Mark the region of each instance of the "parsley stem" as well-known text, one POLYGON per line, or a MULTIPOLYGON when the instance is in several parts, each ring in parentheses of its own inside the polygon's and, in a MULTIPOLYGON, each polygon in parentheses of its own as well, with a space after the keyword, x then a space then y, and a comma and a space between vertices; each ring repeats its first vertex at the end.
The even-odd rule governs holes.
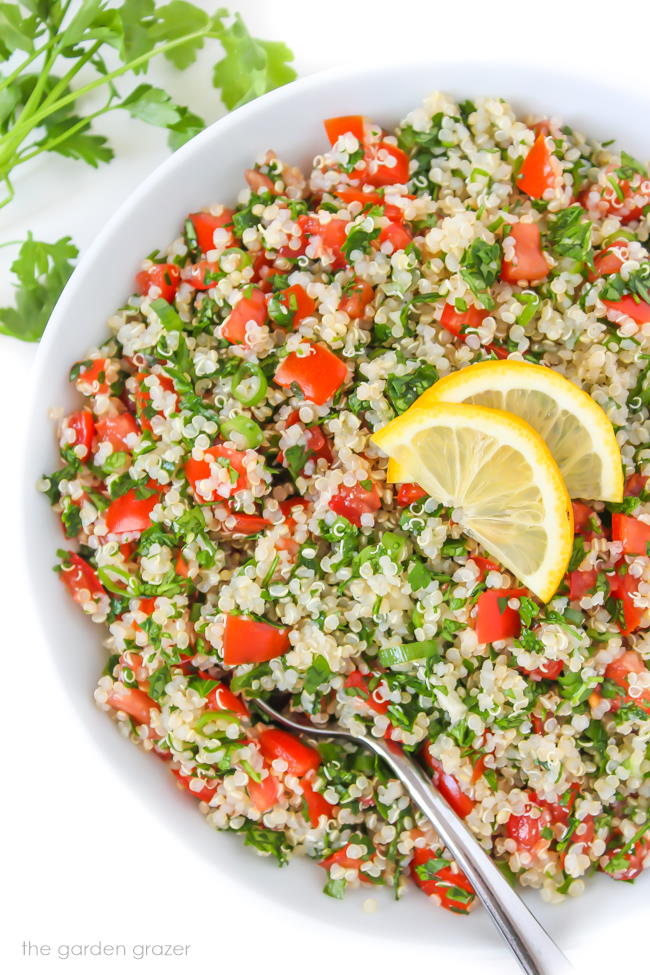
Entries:
POLYGON ((25 70, 28 66, 42 54, 46 52, 55 42, 56 38, 51 38, 39 48, 35 49, 15 70, 5 77, 0 78, 0 92, 9 87, 25 70))
POLYGON ((11 168, 13 169, 39 154, 43 152, 47 152, 53 149, 60 143, 66 140, 75 133, 87 127, 92 120, 118 107, 109 103, 95 112, 80 119, 72 126, 46 142, 41 144, 35 143, 31 143, 23 152, 13 158, 11 168))

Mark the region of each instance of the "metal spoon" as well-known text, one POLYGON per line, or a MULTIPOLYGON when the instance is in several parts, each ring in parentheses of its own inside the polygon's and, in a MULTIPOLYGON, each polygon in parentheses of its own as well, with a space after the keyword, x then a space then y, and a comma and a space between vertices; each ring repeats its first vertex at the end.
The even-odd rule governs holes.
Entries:
POLYGON ((405 787, 412 800, 430 821, 459 866, 467 877, 497 928, 527 975, 568 975, 574 970, 566 958, 511 886, 465 825, 443 798, 420 767, 399 750, 392 751, 384 740, 367 735, 354 734, 333 723, 321 728, 313 725, 307 717, 295 712, 289 715, 278 711, 264 700, 255 699, 256 706, 279 724, 296 732, 314 737, 337 738, 361 744, 381 757, 390 767, 405 787))

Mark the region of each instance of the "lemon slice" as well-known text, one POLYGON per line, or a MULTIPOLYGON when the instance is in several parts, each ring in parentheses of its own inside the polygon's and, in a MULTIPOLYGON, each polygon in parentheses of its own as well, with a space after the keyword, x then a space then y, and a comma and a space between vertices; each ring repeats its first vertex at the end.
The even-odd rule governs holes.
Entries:
MULTIPOLYGON (((605 413, 590 396, 563 376, 547 367, 513 360, 490 360, 466 367, 440 380, 422 394, 412 406, 424 408, 437 401, 478 405, 510 412, 527 421, 546 442, 560 469, 571 497, 615 502, 622 501, 624 485, 621 455, 612 425, 605 413)), ((393 464, 389 470, 389 480, 405 481, 411 480, 406 470, 401 470, 393 464)))
POLYGON ((542 600, 547 601, 553 596, 567 569, 573 543, 573 517, 570 498, 558 467, 545 443, 529 424, 513 414, 481 406, 434 403, 425 407, 414 406, 372 436, 372 442, 409 471, 409 479, 415 481, 436 500, 453 509, 453 519, 542 600))

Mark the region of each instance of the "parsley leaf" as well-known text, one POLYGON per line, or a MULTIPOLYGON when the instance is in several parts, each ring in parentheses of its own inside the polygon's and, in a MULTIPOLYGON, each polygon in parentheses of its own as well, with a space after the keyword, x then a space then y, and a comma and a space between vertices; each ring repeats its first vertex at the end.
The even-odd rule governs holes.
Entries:
POLYGON ((10 269, 18 281, 16 296, 16 308, 0 308, 0 332, 25 341, 39 341, 56 302, 73 269, 72 261, 78 256, 78 250, 69 237, 64 237, 53 243, 37 241, 29 233, 10 269))
POLYGON ((484 308, 491 309, 495 307, 495 302, 489 292, 489 288, 496 282, 501 266, 501 247, 499 243, 489 244, 481 238, 477 238, 465 250, 462 256, 460 272, 463 279, 484 308))
POLYGON ((401 376, 392 374, 388 376, 385 388, 386 397, 397 414, 405 412, 408 408, 421 394, 438 380, 438 373, 434 366, 424 362, 412 372, 401 376))
POLYGON ((257 40, 250 35, 238 13, 231 26, 222 30, 220 40, 225 52, 225 57, 215 65, 213 73, 213 85, 220 90, 223 104, 231 110, 272 89, 292 81, 297 75, 288 63, 292 58, 292 53, 286 45, 280 42, 270 42, 257 40))
POLYGON ((581 206, 573 205, 559 212, 556 217, 549 221, 549 230, 548 234, 550 248, 556 256, 566 257, 593 267, 593 250, 591 244, 591 233, 592 225, 591 221, 584 219, 585 212, 581 206))

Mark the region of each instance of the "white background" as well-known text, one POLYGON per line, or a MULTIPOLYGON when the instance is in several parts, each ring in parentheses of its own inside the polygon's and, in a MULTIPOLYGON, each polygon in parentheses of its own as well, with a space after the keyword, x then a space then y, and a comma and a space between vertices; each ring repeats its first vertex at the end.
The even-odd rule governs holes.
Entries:
MULTIPOLYGON (((2 889, 4 896, 2 959, 8 972, 113 971, 116 962, 21 958, 21 944, 26 938, 37 944, 173 942, 191 944, 190 959, 120 962, 121 970, 169 972, 223 968, 269 975, 293 970, 310 975, 358 971, 380 975, 404 971, 477 972, 464 961, 461 945, 451 958, 396 942, 373 942, 363 931, 363 914, 356 937, 270 905, 233 881, 227 885, 165 826, 164 819, 131 792, 89 741, 65 697, 32 617, 17 527, 15 460, 22 450, 22 423, 36 348, 0 336, 0 407, 2 446, 4 558, 0 560, 4 637, 2 753, 5 811, 2 889)), ((550 0, 540 3, 483 0, 441 3, 434 0, 237 0, 236 5, 257 37, 284 39, 295 53, 300 75, 342 63, 429 57, 434 61, 487 57, 572 69, 594 78, 610 77, 631 87, 646 88, 650 13, 646 0, 628 0, 622 5, 550 0)), ((117 113, 103 128, 114 144, 118 159, 98 171, 54 156, 43 157, 16 180, 17 201, 0 212, 0 242, 21 238, 29 231, 48 241, 69 233, 82 249, 139 181, 167 155, 165 134, 117 113)), ((149 77, 212 122, 221 112, 209 83, 209 56, 182 76, 163 64, 153 67, 149 77)), ((578 961, 589 971, 611 970, 614 961, 640 959, 634 948, 576 938, 578 961)), ((11 297, 7 270, 12 248, 0 249, 0 307, 11 297)), ((516 971, 514 966, 484 959, 480 973, 516 971)), ((644 932, 640 932, 641 957, 646 958, 644 932)))

